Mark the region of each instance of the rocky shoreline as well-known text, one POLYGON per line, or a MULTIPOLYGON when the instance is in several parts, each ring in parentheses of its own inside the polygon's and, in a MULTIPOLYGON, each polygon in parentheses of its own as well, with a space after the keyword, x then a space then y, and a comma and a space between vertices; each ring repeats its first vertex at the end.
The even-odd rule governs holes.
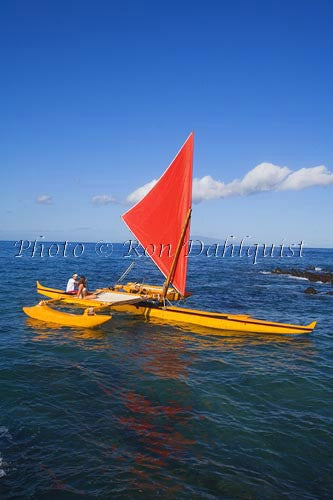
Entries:
MULTIPOLYGON (((316 271, 315 268, 311 269, 302 270, 296 269, 285 269, 277 268, 272 271, 273 274, 287 275, 299 278, 303 278, 307 279, 313 283, 321 283, 333 285, 333 273, 328 272, 316 271)), ((310 294, 317 294, 318 292, 314 287, 310 286, 305 289, 303 293, 310 294)), ((333 291, 329 291, 324 293, 328 295, 333 295, 333 291)))
POLYGON ((311 282, 319 282, 331 284, 333 285, 333 273, 325 272, 315 272, 311 270, 288 269, 275 268, 271 273, 278 274, 283 274, 307 279, 311 282))

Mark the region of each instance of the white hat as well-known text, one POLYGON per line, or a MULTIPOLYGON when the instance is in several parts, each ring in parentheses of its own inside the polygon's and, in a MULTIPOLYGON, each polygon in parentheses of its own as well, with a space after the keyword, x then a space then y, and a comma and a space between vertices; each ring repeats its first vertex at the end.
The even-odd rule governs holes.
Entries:
POLYGON ((73 278, 77 278, 78 276, 75 272, 73 275, 73 278))

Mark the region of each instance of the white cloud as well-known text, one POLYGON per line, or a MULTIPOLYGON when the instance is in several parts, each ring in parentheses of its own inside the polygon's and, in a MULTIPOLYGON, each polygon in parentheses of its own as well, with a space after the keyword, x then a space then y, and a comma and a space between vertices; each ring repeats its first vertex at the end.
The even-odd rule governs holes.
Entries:
POLYGON ((210 176, 206 176, 200 179, 195 178, 193 182, 193 201, 197 203, 204 200, 224 198, 234 196, 244 196, 260 192, 276 190, 281 183, 292 172, 286 167, 282 167, 269 163, 261 163, 248 172, 242 179, 236 179, 228 183, 215 180, 210 176))
POLYGON ((318 186, 327 186, 333 184, 333 176, 332 172, 328 171, 325 166, 321 165, 322 166, 318 166, 310 168, 302 168, 290 174, 279 187, 279 190, 301 190, 309 187, 318 186))
POLYGON ((153 180, 137 189, 129 195, 128 196, 126 200, 129 203, 134 204, 141 200, 153 187, 157 182, 157 181, 158 180, 154 179, 153 180))
MULTIPOLYGON (((324 186, 333 185, 333 173, 327 170, 326 166, 320 166, 304 168, 294 171, 284 166, 278 166, 271 163, 261 163, 249 171, 243 178, 234 180, 228 183, 217 180, 208 175, 201 178, 194 178, 193 183, 193 202, 198 203, 204 200, 218 199, 236 196, 245 196, 261 192, 288 190, 299 190, 316 186, 324 186)), ((127 201, 131 203, 137 203, 158 181, 154 180, 137 189, 127 197, 127 201)))
POLYGON ((39 194, 36 198, 36 203, 43 204, 52 204, 53 198, 52 200, 52 196, 44 194, 40 195, 39 194))
POLYGON ((96 205, 106 205, 117 202, 113 196, 106 195, 104 194, 102 195, 96 195, 92 197, 92 203, 96 205))

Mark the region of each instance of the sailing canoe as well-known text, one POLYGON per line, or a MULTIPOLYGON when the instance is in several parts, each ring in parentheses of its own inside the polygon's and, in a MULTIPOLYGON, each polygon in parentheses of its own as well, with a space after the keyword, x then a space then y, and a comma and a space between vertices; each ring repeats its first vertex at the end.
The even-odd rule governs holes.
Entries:
POLYGON ((192 132, 174 159, 158 181, 148 193, 122 216, 123 220, 144 248, 153 250, 149 255, 166 279, 161 293, 148 286, 146 297, 140 296, 140 287, 136 298, 128 291, 136 291, 137 284, 129 283, 127 290, 119 290, 119 285, 113 289, 104 289, 103 294, 109 294, 109 300, 101 300, 102 294, 94 299, 80 299, 67 294, 61 290, 44 287, 37 282, 37 293, 83 307, 107 308, 136 314, 159 321, 195 325, 221 331, 274 334, 297 334, 310 333, 316 325, 315 321, 305 326, 272 322, 256 319, 246 315, 236 315, 195 310, 165 305, 170 285, 178 292, 178 298, 187 296, 186 285, 187 261, 192 199, 192 177, 194 137, 192 132), (123 293, 119 301, 115 296, 123 293), (147 299, 157 299, 159 303, 147 299), (115 300, 110 298, 114 293, 115 300), (155 252, 156 247, 161 250, 155 252))
MULTIPOLYGON (((109 307, 115 311, 128 313, 142 316, 148 320, 155 320, 170 323, 189 324, 216 330, 222 330, 246 333, 283 334, 303 334, 312 332, 316 324, 316 321, 304 326, 300 325, 279 323, 257 319, 247 315, 236 315, 204 311, 184 308, 174 306, 166 307, 142 301, 134 304, 128 303, 114 304, 109 307)), ((37 292, 42 295, 53 298, 60 298, 65 302, 71 303, 82 302, 77 305, 90 305, 93 301, 83 300, 73 298, 73 296, 67 295, 64 291, 47 287, 37 282, 37 292)))

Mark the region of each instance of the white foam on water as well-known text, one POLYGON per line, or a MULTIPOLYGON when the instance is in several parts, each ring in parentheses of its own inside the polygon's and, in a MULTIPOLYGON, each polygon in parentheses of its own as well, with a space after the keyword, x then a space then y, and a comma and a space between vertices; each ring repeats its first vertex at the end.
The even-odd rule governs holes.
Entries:
MULTIPOLYGON (((6 437, 7 438, 12 439, 12 437, 10 433, 9 432, 8 428, 4 426, 0 426, 0 438, 6 437)), ((5 476, 6 476, 6 473, 2 467, 4 466, 4 464, 2 456, 0 454, 0 479, 5 476)))
POLYGON ((304 277, 301 277, 289 275, 290 278, 301 280, 305 280, 308 281, 308 278, 304 277))
POLYGON ((323 269, 320 267, 315 267, 314 270, 316 271, 320 271, 323 269))
POLYGON ((265 275, 272 274, 271 272, 267 271, 260 271, 258 272, 265 275))
POLYGON ((9 438, 11 439, 12 437, 10 433, 9 432, 8 428, 4 426, 0 426, 0 438, 5 437, 9 438))
POLYGON ((4 477, 6 474, 2 467, 3 465, 3 460, 1 454, 0 456, 0 478, 4 477))

